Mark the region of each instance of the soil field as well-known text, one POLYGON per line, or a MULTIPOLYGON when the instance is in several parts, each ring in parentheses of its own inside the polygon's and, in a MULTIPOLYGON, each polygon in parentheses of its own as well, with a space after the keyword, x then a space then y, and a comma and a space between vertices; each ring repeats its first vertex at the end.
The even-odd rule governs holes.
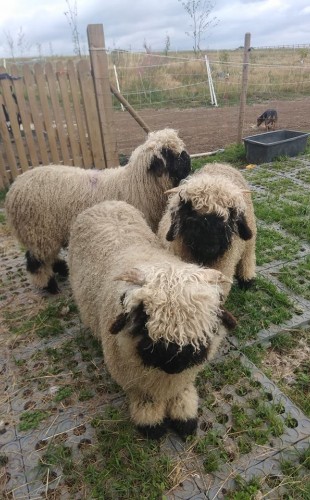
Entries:
MULTIPOLYGON (((162 128, 169 127, 179 130, 180 135, 185 142, 190 154, 202 153, 215 150, 237 142, 239 111, 239 106, 231 106, 231 107, 179 109, 146 109, 139 112, 140 115, 151 130, 158 130, 162 128)), ((284 129, 300 131, 310 131, 309 111, 310 107, 310 97, 291 101, 277 100, 246 106, 244 116, 243 137, 265 132, 264 126, 256 128, 256 118, 268 108, 276 109, 278 113, 278 120, 277 129, 284 129)), ((127 155, 145 139, 145 134, 143 130, 127 112, 117 111, 115 115, 115 122, 119 152, 127 155)))

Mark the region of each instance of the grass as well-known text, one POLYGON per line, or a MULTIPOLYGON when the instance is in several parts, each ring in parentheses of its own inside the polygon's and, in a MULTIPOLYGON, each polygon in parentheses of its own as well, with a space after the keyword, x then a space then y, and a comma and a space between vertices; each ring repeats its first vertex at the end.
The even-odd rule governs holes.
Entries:
POLYGON ((291 290, 295 293, 303 297, 308 300, 310 300, 310 289, 309 285, 310 281, 310 256, 308 255, 303 259, 293 265, 288 265, 281 268, 278 274, 279 280, 287 286, 291 290))
MULTIPOLYGON (((108 498, 152 499, 165 498, 165 492, 179 484, 183 474, 181 458, 173 459, 161 444, 143 440, 128 418, 128 410, 123 403, 121 407, 107 406, 108 397, 121 395, 120 389, 107 374, 103 362, 101 344, 86 330, 77 326, 77 310, 71 298, 58 297, 44 301, 39 312, 31 314, 12 308, 5 311, 5 323, 12 335, 13 340, 40 342, 40 348, 35 348, 28 360, 22 353, 14 358, 15 368, 18 372, 17 385, 36 383, 37 388, 50 396, 44 407, 23 411, 20 416, 19 430, 25 432, 44 427, 49 427, 55 417, 53 412, 76 407, 89 416, 88 410, 94 408, 99 397, 103 398, 102 412, 91 421, 95 435, 91 439, 76 438, 78 453, 72 452, 70 445, 55 437, 42 447, 38 468, 44 485, 56 479, 61 482, 54 495, 62 495, 61 485, 66 484, 72 497, 82 491, 89 498, 99 499, 108 498), (63 339, 64 332, 75 324, 75 335, 63 339), (53 347, 44 345, 45 341, 52 342, 53 347)), ((194 452, 204 474, 215 474, 224 464, 237 462, 244 455, 254 456, 297 425, 294 416, 286 412, 282 402, 274 402, 271 394, 254 377, 238 356, 229 354, 207 366, 197 378, 197 388, 201 399, 200 414, 204 432, 185 443, 185 451, 194 452)), ((270 281, 258 276, 256 289, 243 291, 234 285, 226 306, 238 318, 238 326, 234 334, 239 341, 242 352, 271 379, 306 415, 310 416, 310 364, 301 355, 309 345, 309 331, 289 331, 277 335, 270 340, 270 345, 259 343, 244 346, 249 340, 257 340, 258 331, 273 324, 283 324, 296 311, 287 294, 280 292, 270 281), (290 376, 277 378, 277 367, 272 356, 276 356, 280 366, 287 362, 290 367, 290 376), (272 362, 266 365, 269 355, 272 362)), ((259 217, 264 223, 258 223, 257 260, 259 265, 280 260, 291 262, 303 248, 300 239, 305 239, 308 223, 308 194, 306 190, 279 175, 284 159, 271 165, 243 172, 250 182, 265 189, 254 195, 259 217), (287 231, 277 232, 275 222, 287 231)), ((277 493, 279 484, 284 483, 287 499, 309 498, 309 486, 306 479, 299 479, 309 476, 309 448, 292 460, 284 454, 280 479, 269 476, 245 481, 241 476, 236 478, 234 491, 225 492, 225 499, 252 500, 262 492, 267 498, 270 489, 277 493)), ((285 264, 278 277, 291 290, 306 297, 306 283, 301 283, 309 271, 309 257, 292 264, 285 264)), ((193 160, 194 169, 210 161, 230 162, 238 168, 246 165, 243 146, 234 145, 215 156, 193 160)), ((284 172, 292 171, 295 160, 289 160, 284 172)))
POLYGON ((97 436, 96 444, 88 445, 80 449, 82 455, 78 463, 73 457, 71 449, 62 444, 52 442, 43 453, 38 465, 41 475, 46 478, 47 470, 51 472, 61 468, 65 483, 70 486, 71 494, 81 491, 82 484, 89 498, 100 499, 106 498, 143 499, 155 499, 162 498, 163 493, 170 488, 174 463, 172 459, 160 452, 159 444, 141 438, 135 431, 122 410, 115 407, 106 407, 104 414, 93 419, 92 424, 97 436))
POLYGON ((275 230, 274 229, 258 225, 256 251, 256 257, 257 265, 260 266, 264 264, 279 260, 288 261, 294 259, 296 255, 302 248, 301 242, 297 238, 290 236, 286 236, 275 230))
POLYGON ((36 429, 42 421, 48 417, 48 412, 40 410, 36 410, 34 411, 27 411, 21 414, 20 417, 20 422, 19 427, 18 427, 20 431, 26 431, 32 429, 36 429))
POLYGON ((238 324, 234 332, 237 339, 242 342, 255 338, 257 333, 261 330, 267 328, 271 325, 277 325, 286 321, 292 317, 293 313, 293 306, 288 296, 276 288, 276 286, 260 276, 257 276, 255 288, 247 290, 242 290, 235 286, 232 290, 226 302, 227 309, 238 318, 238 324))
POLYGON ((263 197, 254 195, 254 209, 257 218, 266 222, 267 223, 277 223, 291 234, 305 240, 310 241, 310 205, 298 204, 299 203, 294 204, 288 201, 278 199, 274 196, 268 195, 263 197))
POLYGON ((8 189, 3 189, 5 190, 0 190, 0 208, 3 208, 4 207, 4 203, 6 195, 8 191, 8 189))
POLYGON ((310 329, 306 328, 305 330, 301 329, 279 333, 270 340, 271 346, 264 354, 264 366, 268 376, 274 380, 280 388, 306 415, 310 417, 310 365, 309 356, 307 356, 307 351, 310 347, 310 329), (279 372, 281 366, 290 368, 285 370, 286 376, 283 378, 281 368, 279 372), (271 353, 272 355, 272 362, 267 364, 266 361, 271 353))
POLYGON ((20 311, 6 311, 4 314, 5 320, 11 332, 20 336, 26 336, 35 334, 39 337, 43 338, 57 335, 61 333, 70 318, 73 318, 76 311, 76 305, 70 300, 62 298, 48 303, 46 307, 38 313, 26 319, 21 316, 20 311), (15 319, 15 322, 11 321, 15 319))
POLYGON ((199 169, 204 165, 208 163, 212 163, 216 162, 223 163, 229 163, 234 166, 238 168, 243 167, 247 164, 244 145, 240 144, 232 144, 227 146, 223 152, 220 152, 210 156, 194 159, 192 161, 192 166, 193 170, 199 169))

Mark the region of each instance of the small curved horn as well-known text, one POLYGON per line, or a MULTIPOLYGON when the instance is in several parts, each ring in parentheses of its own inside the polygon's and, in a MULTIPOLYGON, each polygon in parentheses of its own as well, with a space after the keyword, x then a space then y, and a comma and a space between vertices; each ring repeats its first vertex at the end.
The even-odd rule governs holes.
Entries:
POLYGON ((131 270, 126 271, 120 275, 117 276, 112 280, 117 281, 123 281, 131 283, 142 286, 145 282, 145 274, 140 270, 136 268, 129 269, 131 270))
POLYGON ((210 283, 220 283, 224 282, 229 283, 233 283, 233 280, 229 278, 221 272, 217 270, 209 268, 207 268, 203 270, 207 281, 210 283))
POLYGON ((172 188, 164 192, 164 194, 168 194, 177 193, 179 191, 179 187, 176 187, 172 188))

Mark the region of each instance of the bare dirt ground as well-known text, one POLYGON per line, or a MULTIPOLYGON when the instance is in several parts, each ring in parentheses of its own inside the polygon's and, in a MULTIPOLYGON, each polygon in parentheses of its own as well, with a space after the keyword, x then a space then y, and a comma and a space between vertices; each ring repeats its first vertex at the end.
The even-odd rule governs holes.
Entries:
MULTIPOLYGON (((190 154, 202 153, 215 150, 237 142, 239 111, 239 105, 230 107, 179 109, 165 109, 155 110, 151 109, 143 110, 139 113, 151 130, 157 130, 167 127, 171 127, 178 130, 187 147, 190 154)), ((268 108, 275 108, 278 113, 278 120, 277 129, 284 129, 302 131, 310 131, 310 125, 309 116, 310 98, 297 99, 293 101, 277 100, 246 106, 244 116, 243 137, 265 132, 264 127, 256 128, 256 118, 268 108)), ((115 112, 115 120, 119 152, 128 155, 136 147, 144 141, 145 133, 128 112, 115 112)))

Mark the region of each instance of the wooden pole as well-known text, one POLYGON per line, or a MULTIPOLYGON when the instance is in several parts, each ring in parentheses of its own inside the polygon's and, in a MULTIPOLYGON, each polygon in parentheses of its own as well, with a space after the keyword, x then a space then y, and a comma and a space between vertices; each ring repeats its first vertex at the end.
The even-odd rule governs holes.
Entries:
POLYGON ((248 78, 248 71, 250 51, 250 44, 251 36, 250 32, 245 34, 244 53, 243 67, 242 80, 242 84, 240 100, 239 119, 238 126, 238 130, 237 143, 241 145, 242 139, 243 126, 244 120, 244 116, 246 101, 247 92, 248 78))
POLYGON ((94 82, 101 129, 101 133, 107 167, 115 167, 119 165, 115 128, 112 105, 112 100, 110 88, 108 65, 108 61, 106 52, 103 28, 103 24, 90 24, 87 28, 88 41, 92 71, 94 82))
POLYGON ((151 130, 148 126, 124 97, 120 93, 114 86, 113 84, 110 84, 111 91, 120 102, 127 110, 137 122, 143 129, 148 134, 151 130))

